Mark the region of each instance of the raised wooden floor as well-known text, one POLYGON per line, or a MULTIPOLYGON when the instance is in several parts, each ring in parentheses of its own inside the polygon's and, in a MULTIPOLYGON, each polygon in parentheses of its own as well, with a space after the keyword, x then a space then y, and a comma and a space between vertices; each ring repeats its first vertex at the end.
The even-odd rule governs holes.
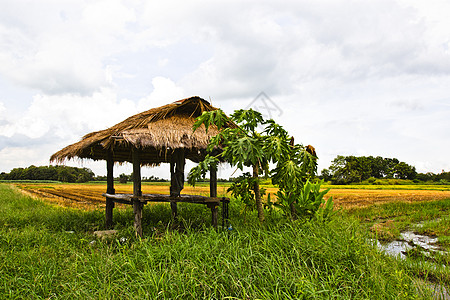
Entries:
POLYGON ((132 205, 136 201, 140 202, 143 206, 149 202, 158 202, 181 203, 189 203, 202 204, 206 205, 211 209, 212 215, 212 225, 216 227, 217 225, 217 208, 222 201, 222 225, 225 226, 225 224, 228 220, 228 208, 229 198, 223 197, 211 197, 196 195, 185 195, 183 194, 177 197, 172 196, 163 194, 142 194, 142 196, 135 196, 132 194, 114 194, 104 193, 103 196, 115 202, 119 203, 132 205))

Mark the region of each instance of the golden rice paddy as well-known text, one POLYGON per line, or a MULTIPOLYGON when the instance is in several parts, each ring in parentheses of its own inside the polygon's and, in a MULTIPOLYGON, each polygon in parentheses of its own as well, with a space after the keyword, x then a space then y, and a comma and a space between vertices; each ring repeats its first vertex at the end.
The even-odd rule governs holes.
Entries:
MULTIPOLYGON (((85 209, 95 209, 105 207, 105 199, 102 195, 106 190, 106 184, 101 183, 71 184, 45 183, 20 183, 15 185, 25 193, 30 194, 50 203, 61 206, 85 209)), ((450 198, 450 190, 422 190, 412 189, 408 190, 402 189, 377 190, 365 189, 348 189, 332 188, 326 197, 333 196, 335 207, 339 207, 347 209, 391 202, 403 201, 409 202, 439 200, 443 199, 450 198)), ((142 192, 145 194, 169 194, 169 183, 151 184, 142 183, 142 192)), ((193 195, 209 195, 209 186, 203 185, 194 187, 186 185, 181 193, 193 195)), ((133 185, 129 183, 127 184, 116 184, 115 189, 116 193, 132 194, 133 185)), ((230 196, 226 191, 227 187, 219 183, 218 188, 218 196, 230 196)), ((270 187, 265 192, 271 194, 272 200, 278 188, 270 187)), ((115 204, 119 207, 125 207, 125 205, 115 204)))

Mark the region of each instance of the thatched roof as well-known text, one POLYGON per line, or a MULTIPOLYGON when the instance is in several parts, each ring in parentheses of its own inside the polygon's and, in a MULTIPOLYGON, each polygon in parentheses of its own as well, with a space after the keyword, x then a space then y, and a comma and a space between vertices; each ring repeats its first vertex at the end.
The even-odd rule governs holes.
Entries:
POLYGON ((196 162, 200 161, 204 156, 207 145, 211 137, 215 136, 218 132, 217 128, 211 125, 207 133, 203 125, 193 132, 192 127, 196 118, 206 111, 218 110, 202 98, 196 96, 181 100, 137 114, 107 129, 87 134, 78 142, 64 148, 51 156, 50 161, 60 163, 73 158, 100 160, 105 160, 110 149, 113 153, 114 162, 132 162, 132 148, 137 148, 142 150, 140 155, 142 164, 155 165, 164 162, 169 162, 173 150, 177 148, 184 148, 186 158, 196 162))

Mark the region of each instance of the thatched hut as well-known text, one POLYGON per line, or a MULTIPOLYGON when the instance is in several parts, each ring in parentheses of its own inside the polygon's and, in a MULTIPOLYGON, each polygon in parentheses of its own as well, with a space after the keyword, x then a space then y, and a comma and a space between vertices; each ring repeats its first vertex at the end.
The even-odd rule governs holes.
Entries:
POLYGON ((179 195, 183 188, 185 159, 189 159, 195 162, 201 161, 206 154, 206 148, 211 137, 218 133, 217 127, 211 126, 207 132, 203 125, 193 132, 192 128, 196 118, 206 111, 218 110, 202 98, 196 96, 181 100, 137 114, 107 129, 90 133, 86 135, 78 142, 64 148, 51 156, 50 161, 60 163, 73 158, 100 160, 107 160, 107 172, 106 213, 106 223, 108 228, 112 223, 112 212, 115 202, 133 204, 135 215, 135 224, 138 235, 142 235, 141 222, 142 206, 149 201, 163 201, 170 202, 174 216, 176 216, 176 203, 182 201, 207 204, 211 208, 213 215, 213 223, 217 226, 217 206, 222 199, 217 198, 216 185, 216 169, 211 169, 211 186, 210 197, 179 195), (170 195, 141 195, 141 165, 154 166, 162 163, 170 163, 171 177, 170 195), (133 163, 133 195, 115 195, 113 183, 113 164, 126 162, 133 163))

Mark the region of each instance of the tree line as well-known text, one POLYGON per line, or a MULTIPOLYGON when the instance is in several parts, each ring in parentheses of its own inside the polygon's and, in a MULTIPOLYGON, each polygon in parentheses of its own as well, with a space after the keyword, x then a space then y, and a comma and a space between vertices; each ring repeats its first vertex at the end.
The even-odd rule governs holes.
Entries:
POLYGON ((423 182, 434 182, 442 184, 450 184, 450 172, 446 172, 442 171, 443 172, 439 174, 435 174, 431 172, 423 173, 418 173, 415 179, 423 182))
POLYGON ((384 158, 379 156, 375 157, 371 156, 342 156, 338 155, 333 161, 329 169, 322 170, 321 175, 325 181, 330 181, 335 184, 345 184, 361 182, 370 178, 374 178, 378 179, 385 178, 408 179, 415 179, 417 175, 415 167, 402 162, 395 158, 384 158))
MULTIPOLYGON (((417 173, 414 166, 409 165, 394 158, 388 158, 368 156, 337 156, 328 169, 323 169, 319 177, 334 184, 343 184, 356 183, 373 178, 376 179, 388 179, 392 178, 403 179, 411 179, 417 182, 425 182, 446 184, 450 184, 450 172, 444 172, 436 174, 430 172, 426 173, 417 173)), ((106 181, 106 176, 95 176, 94 172, 88 168, 81 168, 65 166, 41 166, 37 167, 33 165, 26 168, 14 168, 8 173, 4 172, 0 173, 0 180, 48 180, 66 182, 77 182, 79 183, 91 181, 106 181)), ((143 177, 143 181, 156 182, 161 182, 168 181, 167 179, 151 176, 147 178, 143 177)), ((132 180, 132 175, 119 174, 121 175, 115 179, 121 182, 126 182, 132 180)), ((220 179, 218 181, 228 182, 226 181, 235 182, 234 178, 220 179)), ((208 182, 207 178, 197 180, 208 182)))
POLYGON ((417 183, 422 182, 429 182, 447 184, 450 182, 450 172, 442 172, 441 174, 427 173, 417 173, 415 167, 400 161, 396 158, 384 158, 379 156, 375 157, 371 156, 342 156, 338 155, 332 162, 331 166, 327 169, 323 169, 321 173, 321 178, 334 184, 343 184, 358 183, 367 180, 372 181, 376 179, 405 179, 412 180, 417 183))
POLYGON ((12 169, 8 174, 4 172, 0 173, 0 180, 48 180, 66 182, 75 182, 79 183, 86 182, 93 180, 95 175, 89 168, 81 168, 65 166, 41 166, 37 167, 33 165, 25 168, 16 168, 12 169))

